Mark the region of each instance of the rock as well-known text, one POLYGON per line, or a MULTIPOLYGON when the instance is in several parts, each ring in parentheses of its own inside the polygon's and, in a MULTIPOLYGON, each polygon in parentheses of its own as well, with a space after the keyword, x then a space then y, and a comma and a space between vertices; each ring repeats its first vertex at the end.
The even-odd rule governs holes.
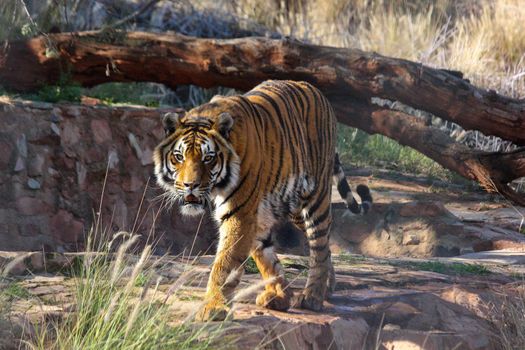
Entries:
POLYGON ((27 182, 28 187, 33 190, 37 190, 41 188, 41 185, 39 181, 33 178, 29 178, 27 182))
POLYGON ((465 261, 483 263, 489 263, 501 265, 525 265, 525 250, 522 246, 521 249, 509 249, 495 250, 472 253, 461 255, 456 258, 459 261, 465 261))
POLYGON ((417 257, 440 256, 458 256, 463 252, 496 249, 503 247, 525 247, 525 236, 520 235, 515 232, 485 224, 477 226, 468 223, 464 223, 450 212, 440 203, 431 203, 427 201, 411 201, 403 203, 376 203, 370 213, 364 216, 355 216, 345 215, 347 209, 340 209, 336 206, 332 228, 331 247, 334 252, 353 252, 373 256, 410 256, 417 257))
POLYGON ((80 189, 84 190, 86 187, 87 168, 80 162, 76 162, 77 182, 78 186, 79 184, 80 189))
POLYGON ((128 139, 130 144, 135 152, 135 153, 137 157, 140 161, 143 166, 153 164, 153 162, 152 158, 153 152, 150 148, 146 148, 143 150, 137 139, 137 138, 133 133, 129 133, 128 135, 128 139))
POLYGON ((16 200, 16 207, 18 211, 21 215, 36 215, 44 213, 48 210, 48 206, 45 202, 38 198, 30 197, 21 197, 16 200))
POLYGON ((101 104, 103 104, 102 100, 100 100, 100 99, 87 96, 81 96, 81 103, 82 105, 91 106, 95 106, 101 104))
POLYGON ((4 171, 8 169, 10 161, 12 156, 13 146, 9 141, 0 139, 0 149, 2 150, 0 153, 0 170, 4 171))
POLYGON ((237 334, 253 333, 256 337, 243 337, 237 342, 237 346, 242 349, 250 349, 259 347, 268 348, 278 348, 279 344, 285 349, 361 349, 366 342, 366 338, 370 330, 368 324, 361 318, 343 318, 331 315, 315 314, 308 315, 293 313, 275 313, 262 311, 262 315, 254 317, 252 312, 253 306, 241 305, 236 308, 235 315, 237 321, 244 321, 241 328, 236 330, 237 334))
POLYGON ((126 179, 125 179, 122 185, 123 189, 128 192, 134 192, 139 190, 143 190, 145 185, 141 178, 137 177, 138 176, 130 175, 132 176, 126 179))
POLYGON ((66 243, 71 243, 78 242, 82 235, 84 231, 84 224, 80 221, 74 218, 72 214, 66 211, 61 209, 51 218, 50 223, 50 227, 51 233, 55 239, 59 242, 66 243))
POLYGON ((45 166, 46 158, 43 153, 38 153, 28 161, 28 176, 36 177, 37 176, 42 176, 44 172, 45 166))
POLYGON ((406 234, 403 236, 403 240, 402 244, 405 245, 417 245, 421 242, 420 241, 417 235, 411 234, 406 234))
MULTIPOLYGON (((234 302, 232 306, 232 320, 220 323, 220 329, 202 327, 202 323, 194 325, 201 332, 199 338, 211 341, 211 348, 229 347, 239 349, 288 349, 292 350, 313 349, 415 349, 436 350, 447 349, 486 350, 497 349, 499 332, 491 320, 506 307, 502 295, 509 297, 516 288, 515 284, 495 273, 483 276, 471 275, 459 278, 423 271, 415 271, 393 259, 362 259, 357 263, 346 256, 334 256, 336 279, 341 285, 324 304, 324 310, 317 312, 292 308, 287 313, 256 307, 254 294, 243 303, 234 302), (343 282, 348 278, 356 280, 354 286, 343 282)), ((14 300, 14 308, 25 309, 33 322, 44 319, 60 322, 53 315, 63 312, 75 312, 73 280, 68 276, 38 275, 39 271, 62 271, 90 257, 84 254, 45 254, 45 266, 42 252, 28 253, 16 253, 0 252, 0 265, 10 265, 10 275, 33 273, 18 283, 33 297, 37 297, 39 308, 34 307, 29 299, 14 300)), ((163 256, 161 264, 152 265, 152 273, 160 277, 158 286, 150 286, 155 292, 144 296, 165 299, 170 307, 170 315, 166 325, 179 325, 199 307, 206 287, 199 280, 207 280, 213 256, 187 257, 163 256), (174 290, 172 283, 188 271, 193 271, 199 281, 189 280, 174 290)), ((306 282, 305 274, 286 267, 293 293, 300 293, 306 282)), ((259 274, 245 274, 235 294, 244 294, 261 280, 259 274)), ((285 255, 280 259, 296 267, 305 263, 305 257, 285 255)), ((139 257, 130 255, 125 262, 131 266, 139 257)))
POLYGON ((15 164, 14 171, 16 172, 20 172, 25 169, 25 162, 23 158, 22 157, 18 157, 15 164))
POLYGON ((131 146, 135 152, 137 158, 141 159, 143 155, 143 152, 139 143, 136 137, 133 133, 128 133, 128 139, 131 146))
POLYGON ((92 129, 94 139, 96 143, 101 144, 112 140, 112 135, 110 127, 108 122, 104 119, 93 119, 90 124, 91 124, 91 131, 92 129))
POLYGON ((22 158, 27 158, 28 154, 27 143, 25 134, 22 134, 18 137, 17 142, 17 148, 19 156, 24 157, 22 158))
POLYGON ((52 122, 51 125, 51 129, 54 134, 58 136, 62 135, 61 134, 60 128, 58 126, 55 122, 52 122))
POLYGON ((115 169, 117 166, 119 162, 119 159, 117 151, 114 149, 112 149, 108 151, 108 157, 107 155, 108 161, 108 168, 111 169, 115 169))
POLYGON ((63 145, 69 148, 76 144, 80 141, 81 136, 81 132, 79 127, 74 122, 69 120, 65 120, 62 124, 61 139, 63 145))

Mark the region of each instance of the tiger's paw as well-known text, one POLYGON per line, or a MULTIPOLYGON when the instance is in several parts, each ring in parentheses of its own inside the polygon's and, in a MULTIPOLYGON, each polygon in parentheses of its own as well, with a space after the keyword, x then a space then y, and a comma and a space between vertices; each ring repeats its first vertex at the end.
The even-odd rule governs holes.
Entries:
POLYGON ((287 311, 290 307, 291 295, 288 291, 283 291, 265 290, 257 296, 256 303, 259 306, 274 310, 283 311, 287 311))
POLYGON ((315 311, 319 311, 323 308, 324 296, 316 295, 312 293, 310 293, 306 290, 301 294, 298 297, 295 303, 294 303, 296 307, 310 310, 315 311))
POLYGON ((226 319, 228 315, 229 309, 226 305, 215 302, 209 302, 202 307, 197 313, 194 320, 203 322, 208 321, 222 321, 226 319))

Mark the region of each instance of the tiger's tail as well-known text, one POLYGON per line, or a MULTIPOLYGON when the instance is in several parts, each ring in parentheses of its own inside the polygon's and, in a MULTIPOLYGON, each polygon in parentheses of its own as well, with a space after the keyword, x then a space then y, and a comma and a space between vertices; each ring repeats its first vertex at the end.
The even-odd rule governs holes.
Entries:
POLYGON ((339 160, 339 156, 336 152, 335 158, 333 176, 333 181, 336 186, 339 193, 350 211, 355 214, 365 214, 371 209, 373 201, 369 188, 365 185, 357 185, 356 191, 359 196, 361 200, 361 204, 358 203, 354 197, 345 176, 343 169, 339 160))

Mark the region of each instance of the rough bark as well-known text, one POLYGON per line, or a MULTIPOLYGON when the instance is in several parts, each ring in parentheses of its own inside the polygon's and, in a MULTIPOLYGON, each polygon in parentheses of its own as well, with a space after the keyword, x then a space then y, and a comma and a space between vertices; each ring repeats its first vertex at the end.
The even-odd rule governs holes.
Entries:
POLYGON ((460 77, 462 73, 433 69, 413 62, 385 57, 357 50, 315 46, 292 40, 277 40, 262 38, 248 38, 227 40, 199 39, 176 34, 157 34, 138 32, 97 31, 91 32, 58 34, 10 43, 8 54, 0 59, 0 83, 6 87, 21 91, 33 90, 44 84, 57 83, 63 74, 85 86, 118 81, 148 81, 161 83, 174 88, 182 84, 192 84, 204 87, 223 86, 246 90, 267 79, 282 79, 305 80, 313 83, 328 96, 337 110, 339 121, 372 133, 380 133, 418 150, 448 168, 467 178, 478 181, 488 189, 496 190, 517 203, 524 204, 525 200, 506 185, 511 180, 525 175, 523 149, 507 154, 475 152, 459 144, 443 133, 427 126, 420 120, 404 113, 370 105, 372 96, 398 101, 456 123, 467 129, 479 130, 488 135, 495 135, 519 145, 525 145, 525 102, 501 96, 493 92, 476 88, 460 77))

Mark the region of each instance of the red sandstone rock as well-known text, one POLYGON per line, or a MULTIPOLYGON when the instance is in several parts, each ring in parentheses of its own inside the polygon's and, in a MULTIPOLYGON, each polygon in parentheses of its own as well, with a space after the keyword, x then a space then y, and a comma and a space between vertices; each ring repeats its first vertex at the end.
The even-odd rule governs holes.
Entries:
POLYGON ((109 124, 106 120, 102 119, 93 119, 90 124, 91 124, 91 129, 93 133, 94 139, 96 143, 101 144, 105 142, 113 140, 112 139, 112 135, 111 130, 109 124))
POLYGON ((49 208, 44 201, 38 198, 28 197, 21 197, 16 200, 16 207, 20 214, 29 216, 30 215, 36 215, 41 214, 46 212, 49 208))
POLYGON ((81 104, 87 106, 95 106, 101 104, 102 104, 102 100, 95 98, 87 96, 81 96, 81 104))
POLYGON ((8 169, 12 154, 13 146, 11 143, 5 140, 0 140, 0 171, 5 171, 8 169))
POLYGON ((51 234, 60 242, 67 243, 71 243, 78 242, 82 235, 84 231, 84 224, 80 221, 75 219, 72 214, 64 210, 60 210, 51 218, 50 223, 51 234))

